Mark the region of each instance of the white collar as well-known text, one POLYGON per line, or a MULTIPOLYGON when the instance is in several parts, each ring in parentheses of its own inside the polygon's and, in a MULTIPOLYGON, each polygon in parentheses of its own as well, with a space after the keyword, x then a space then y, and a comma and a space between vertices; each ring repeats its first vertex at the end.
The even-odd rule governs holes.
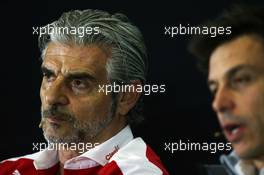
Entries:
MULTIPOLYGON (((89 162, 90 166, 102 165, 103 166, 108 163, 109 159, 122 147, 127 144, 132 140, 133 140, 133 135, 130 127, 129 125, 124 128, 118 133, 111 138, 89 150, 86 152, 78 156, 66 161, 64 165, 64 168, 75 169, 79 169, 89 166, 87 165, 79 165, 81 164, 85 164, 89 162)), ((58 154, 56 150, 45 149, 45 150, 35 154, 34 158, 34 162, 33 162, 36 169, 46 169, 51 167, 55 165, 59 161, 58 156, 58 154)))
MULTIPOLYGON (((239 175, 257 175, 256 172, 257 172, 256 167, 252 164, 248 163, 244 161, 239 160, 237 164, 236 163, 235 168, 239 175)), ((259 175, 264 175, 264 168, 262 168, 259 173, 259 175)))

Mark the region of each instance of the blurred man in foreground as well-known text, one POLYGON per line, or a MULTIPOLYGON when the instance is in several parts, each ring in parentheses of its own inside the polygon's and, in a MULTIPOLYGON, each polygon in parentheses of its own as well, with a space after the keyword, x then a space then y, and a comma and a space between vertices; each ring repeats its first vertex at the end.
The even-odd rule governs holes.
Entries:
POLYGON ((208 86, 214 96, 212 106, 218 117, 219 122, 228 141, 231 142, 234 152, 227 156, 223 155, 220 159, 222 166, 208 166, 208 174, 251 175, 264 175, 264 7, 252 8, 237 6, 226 12, 218 18, 205 24, 206 26, 227 27, 231 27, 232 33, 228 35, 222 34, 215 37, 210 37, 206 35, 197 36, 192 39, 189 49, 195 55, 200 58, 200 65, 208 74, 208 86))

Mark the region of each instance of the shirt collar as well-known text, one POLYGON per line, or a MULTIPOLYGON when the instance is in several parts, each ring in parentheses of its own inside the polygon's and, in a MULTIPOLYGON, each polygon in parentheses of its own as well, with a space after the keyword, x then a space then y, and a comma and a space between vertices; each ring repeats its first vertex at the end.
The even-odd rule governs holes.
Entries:
POLYGON ((118 133, 114 136, 113 137, 97 146, 96 146, 88 151, 77 157, 75 158, 85 157, 93 160, 97 162, 101 165, 103 166, 107 163, 108 163, 112 156, 121 148, 128 143, 133 139, 133 135, 130 126, 127 126, 124 128, 118 133))
MULTIPOLYGON (((245 175, 243 174, 250 175, 257 175, 257 171, 256 167, 252 164, 241 160, 239 160, 237 164, 236 163, 235 168, 239 175, 245 175)), ((259 173, 259 175, 264 175, 264 168, 262 168, 259 173)))
MULTIPOLYGON (((87 161, 94 165, 99 164, 103 166, 108 163, 112 156, 121 148, 132 140, 133 140, 133 135, 130 127, 129 125, 124 128, 118 133, 111 138, 84 153, 65 162, 64 168, 65 167, 76 167, 76 164, 80 164, 80 162, 87 161)), ((55 165, 59 161, 58 156, 58 154, 56 150, 47 149, 45 150, 40 152, 36 154, 35 154, 33 163, 36 169, 46 169, 51 167, 55 165)))

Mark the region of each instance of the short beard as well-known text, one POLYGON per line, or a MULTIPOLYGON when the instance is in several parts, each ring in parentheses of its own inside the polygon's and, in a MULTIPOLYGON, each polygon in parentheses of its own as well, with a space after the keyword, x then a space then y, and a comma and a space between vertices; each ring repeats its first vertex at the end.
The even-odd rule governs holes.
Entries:
MULTIPOLYGON (((66 136, 67 137, 60 137, 47 135, 45 132, 44 127, 43 128, 42 126, 43 130, 44 137, 49 144, 60 144, 65 143, 69 144, 74 143, 86 143, 92 140, 105 128, 110 124, 114 117, 116 110, 117 102, 116 98, 113 98, 109 111, 105 119, 101 121, 97 121, 97 120, 87 122, 85 121, 80 121, 73 115, 64 112, 60 112, 57 107, 51 107, 50 109, 42 111, 41 114, 42 114, 42 118, 40 126, 45 125, 45 118, 52 115, 48 115, 51 114, 59 114, 64 115, 67 122, 72 123, 72 128, 71 134, 66 136)), ((52 126, 55 127, 57 126, 52 126)))
POLYGON ((83 143, 88 140, 91 140, 101 132, 105 127, 109 125, 109 123, 113 120, 113 116, 110 112, 107 117, 102 121, 98 122, 99 121, 86 122, 82 122, 78 120, 75 120, 73 124, 73 129, 71 132, 71 134, 65 137, 61 137, 51 136, 47 135, 44 130, 44 136, 47 142, 53 144, 66 143, 70 144, 71 143, 83 143))

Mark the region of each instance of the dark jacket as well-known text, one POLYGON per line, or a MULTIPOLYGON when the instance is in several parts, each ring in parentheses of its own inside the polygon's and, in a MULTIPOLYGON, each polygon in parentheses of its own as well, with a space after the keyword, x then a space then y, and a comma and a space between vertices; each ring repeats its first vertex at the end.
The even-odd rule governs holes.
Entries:
POLYGON ((203 168, 203 173, 209 175, 237 175, 234 168, 235 165, 238 161, 239 159, 233 152, 229 155, 222 155, 220 158, 220 160, 221 164, 215 165, 204 165, 203 168))
MULTIPOLYGON (((221 164, 217 165, 205 165, 203 166, 203 170, 204 174, 211 175, 238 175, 238 172, 236 171, 235 166, 239 161, 240 160, 238 156, 233 152, 228 155, 222 155, 220 158, 220 160, 221 164)), ((264 168, 257 174, 260 175, 264 175, 264 168)), ((251 169, 256 172, 258 171, 253 169, 251 169)))

